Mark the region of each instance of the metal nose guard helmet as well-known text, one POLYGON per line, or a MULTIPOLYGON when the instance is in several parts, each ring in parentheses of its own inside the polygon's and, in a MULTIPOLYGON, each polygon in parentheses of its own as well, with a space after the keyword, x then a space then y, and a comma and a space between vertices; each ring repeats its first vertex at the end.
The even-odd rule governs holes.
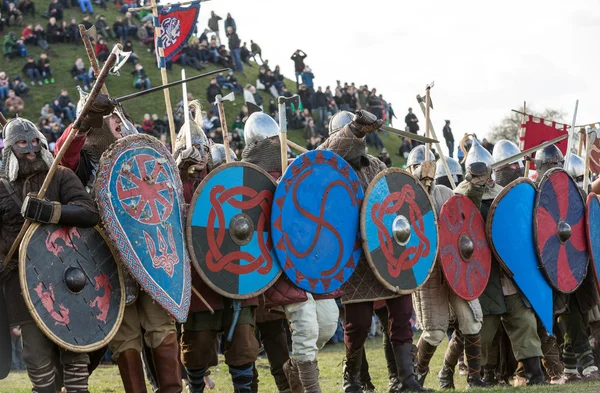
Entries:
POLYGON ((476 137, 473 137, 471 147, 468 152, 466 156, 465 167, 468 167, 472 164, 476 162, 481 162, 489 166, 494 165, 494 160, 492 156, 480 143, 476 137))
POLYGON ((348 111, 340 111, 332 116, 329 123, 329 136, 339 131, 346 125, 350 123, 354 118, 354 114, 348 111))
MULTIPOLYGON (((212 157, 213 163, 215 167, 221 164, 226 162, 226 158, 225 147, 223 144, 213 144, 210 148, 211 153, 212 157)), ((237 156, 234 151, 230 148, 230 157, 232 162, 237 160, 237 156)))
POLYGON ((276 136, 279 136, 279 127, 275 120, 268 115, 262 112, 255 112, 250 115, 247 120, 244 129, 244 136, 246 145, 250 145, 256 142, 276 136))
MULTIPOLYGON (((521 152, 517 145, 510 141, 506 140, 500 140, 495 144, 492 155, 495 163, 508 158, 517 154, 521 152)), ((510 164, 518 163, 521 169, 524 167, 522 159, 517 159, 510 164)))
POLYGON ((15 152, 23 154, 36 154, 40 152, 43 147, 48 150, 48 144, 46 139, 31 121, 21 118, 16 118, 11 120, 4 126, 3 130, 4 148, 10 148, 15 152), (28 146, 21 147, 16 144, 20 141, 25 141, 28 146), (34 140, 38 140, 37 145, 32 144, 34 140))
MULTIPOLYGON (((419 145, 411 150, 407 159, 406 166, 408 168, 412 167, 412 166, 421 164, 425 159, 425 145, 419 145)), ((429 160, 431 161, 435 160, 435 156, 431 150, 429 150, 429 160)))

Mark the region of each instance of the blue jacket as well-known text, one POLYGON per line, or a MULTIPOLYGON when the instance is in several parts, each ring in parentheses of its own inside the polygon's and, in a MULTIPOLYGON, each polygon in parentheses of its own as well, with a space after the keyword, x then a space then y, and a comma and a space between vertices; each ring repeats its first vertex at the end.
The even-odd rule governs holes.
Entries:
POLYGON ((313 88, 314 86, 313 80, 314 78, 314 74, 311 72, 306 72, 306 71, 301 74, 303 84, 304 84, 308 87, 313 88))

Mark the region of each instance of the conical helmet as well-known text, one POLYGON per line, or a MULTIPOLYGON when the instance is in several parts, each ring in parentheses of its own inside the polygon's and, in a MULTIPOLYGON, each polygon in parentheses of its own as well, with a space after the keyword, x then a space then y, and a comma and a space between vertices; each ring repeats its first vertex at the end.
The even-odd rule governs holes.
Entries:
MULTIPOLYGON (((499 162, 517 154, 521 152, 517 145, 510 141, 504 139, 497 142, 494 146, 492 155, 495 163, 499 162)), ((509 164, 518 163, 521 168, 523 168, 523 159, 517 159, 509 164)))
POLYGON ((478 139, 474 136, 472 140, 472 144, 466 156, 465 161, 465 167, 468 167, 472 164, 476 162, 482 162, 489 166, 490 166, 494 163, 494 159, 490 153, 480 143, 478 139))
POLYGON ((279 136, 279 126, 272 117, 262 112, 255 112, 248 117, 244 127, 244 135, 246 146, 251 145, 256 142, 276 136, 279 136))
POLYGON ((329 136, 339 131, 353 120, 354 116, 355 115, 348 111, 340 111, 333 115, 330 120, 329 125, 329 136))
MULTIPOLYGON (((462 168, 458 162, 452 158, 446 156, 446 162, 455 183, 458 184, 462 179, 463 173, 462 168)), ((437 160, 436 165, 435 180, 447 176, 447 174, 441 158, 437 160)))

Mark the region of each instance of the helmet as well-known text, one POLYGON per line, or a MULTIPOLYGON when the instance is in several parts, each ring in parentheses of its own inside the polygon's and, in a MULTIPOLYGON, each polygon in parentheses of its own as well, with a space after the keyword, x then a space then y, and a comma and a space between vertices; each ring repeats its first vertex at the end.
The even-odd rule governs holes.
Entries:
POLYGON ((23 118, 16 118, 9 121, 3 128, 3 136, 5 148, 11 148, 15 152, 25 154, 35 154, 41 151, 42 145, 47 149, 48 149, 47 141, 43 134, 38 130, 34 123, 23 118), (15 146, 18 141, 24 141, 28 142, 26 147, 15 146), (35 146, 33 145, 33 141, 37 139, 40 142, 35 146))
MULTIPOLYGON (((455 183, 459 183, 459 177, 462 178, 463 174, 462 168, 458 162, 452 158, 446 156, 446 162, 455 183)), ((443 177, 447 177, 447 174, 442 161, 442 157, 436 161, 436 170, 434 179, 436 180, 443 177)))
POLYGON ((244 136, 246 145, 250 145, 256 142, 276 136, 279 136, 279 127, 273 118, 262 112, 256 112, 248 117, 244 127, 244 136))
POLYGON ((329 136, 341 130, 345 126, 351 122, 354 118, 354 114, 348 111, 340 111, 332 116, 329 122, 329 136))
MULTIPOLYGON (((521 152, 517 145, 510 141, 506 140, 499 140, 495 145, 493 151, 493 158, 495 163, 503 160, 520 153, 521 152)), ((509 164, 518 163, 521 168, 523 168, 523 163, 522 159, 517 159, 509 164)))
MULTIPOLYGON (((407 168, 412 166, 421 164, 425 159, 425 145, 419 145, 411 150, 407 159, 406 166, 407 168)), ((434 162, 435 157, 432 151, 429 149, 429 160, 434 162)))
POLYGON ((465 167, 469 167, 472 164, 476 162, 482 162, 488 166, 491 166, 494 162, 493 158, 489 151, 484 148, 477 139, 476 137, 473 137, 473 141, 471 147, 466 155, 465 162, 465 167))
MULTIPOLYGON (((197 124, 193 119, 189 119, 192 147, 197 149, 201 157, 205 157, 210 151, 211 143, 205 134, 201 126, 197 124)), ((181 159, 181 152, 185 150, 188 146, 186 146, 185 123, 181 128, 177 136, 173 155, 179 165, 181 159)))
POLYGON ((565 169, 569 175, 571 175, 577 182, 583 179, 585 168, 584 160, 580 157, 574 154, 569 154, 567 160, 566 164, 565 169))
POLYGON ((540 166, 544 167, 553 166, 551 167, 563 166, 564 162, 564 158, 563 154, 556 145, 549 145, 542 149, 537 151, 535 158, 535 163, 536 167, 540 166))
MULTIPOLYGON (((213 144, 210 148, 211 153, 214 166, 213 165, 213 169, 226 162, 225 147, 223 144, 213 144)), ((231 161, 237 161, 237 156, 234 151, 230 149, 230 155, 231 161)))

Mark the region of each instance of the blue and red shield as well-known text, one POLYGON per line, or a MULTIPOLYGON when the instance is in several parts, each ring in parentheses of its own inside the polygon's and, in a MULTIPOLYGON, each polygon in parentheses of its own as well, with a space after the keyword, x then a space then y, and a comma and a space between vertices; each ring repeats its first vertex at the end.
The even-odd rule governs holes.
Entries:
POLYGON ((186 6, 177 5, 167 6, 159 6, 159 12, 158 17, 155 21, 155 27, 160 27, 160 35, 157 40, 157 47, 163 46, 164 52, 164 60, 168 61, 179 52, 188 41, 193 33, 197 21, 200 8, 200 1, 192 1, 190 5, 186 6))
POLYGON ((223 165, 210 173, 196 189, 190 207, 187 224, 188 244, 192 262, 205 283, 218 293, 233 299, 246 299, 259 295, 270 287, 281 274, 281 269, 275 255, 270 236, 270 223, 271 207, 276 184, 269 174, 255 165, 243 162, 236 162, 223 165))
POLYGON ((593 272, 596 278, 596 282, 600 292, 600 202, 597 195, 593 193, 590 193, 587 198, 586 221, 588 245, 590 251, 591 261, 591 272, 593 272))
POLYGON ((361 228, 366 258, 379 281, 389 289, 399 293, 408 294, 413 292, 426 282, 433 268, 438 251, 438 234, 435 211, 430 197, 419 181, 407 172, 396 168, 391 168, 375 176, 367 191, 361 213, 361 228))
POLYGON ((362 252, 359 229, 359 213, 364 194, 357 175, 347 162, 335 153, 323 150, 317 150, 305 153, 295 159, 287 169, 276 190, 271 219, 272 230, 271 234, 277 257, 285 273, 292 282, 302 289, 317 294, 329 293, 339 289, 354 271, 362 252))
POLYGON ((190 262, 185 242, 182 186, 177 166, 167 148, 157 139, 147 135, 132 135, 118 140, 103 155, 100 162, 95 188, 100 212, 106 230, 119 252, 121 260, 145 291, 179 322, 184 322, 187 318, 190 303, 191 283, 190 262))
POLYGON ((551 286, 560 292, 566 294, 574 292, 581 284, 586 274, 589 256, 587 246, 585 219, 585 202, 575 182, 563 169, 557 168, 547 171, 540 183, 536 203, 534 220, 535 242, 540 264, 551 286))

